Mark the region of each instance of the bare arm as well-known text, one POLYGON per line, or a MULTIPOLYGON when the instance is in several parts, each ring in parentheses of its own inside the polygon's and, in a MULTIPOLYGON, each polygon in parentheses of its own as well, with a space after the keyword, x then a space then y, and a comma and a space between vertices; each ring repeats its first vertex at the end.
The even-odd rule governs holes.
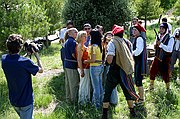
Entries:
MULTIPOLYGON (((96 55, 95 54, 91 54, 91 59, 85 60, 84 63, 95 63, 96 59, 96 55)), ((101 62, 102 62, 102 61, 101 60, 101 62)))
POLYGON ((84 63, 95 63, 96 59, 96 55, 94 54, 93 53, 93 47, 91 50, 91 59, 85 60, 84 63))
POLYGON ((113 55, 107 55, 106 60, 108 63, 109 64, 111 64, 113 60, 113 55))
POLYGON ((34 54, 37 60, 37 63, 39 67, 39 71, 37 72, 42 73, 43 73, 43 70, 41 61, 38 53, 36 51, 34 54))
POLYGON ((80 45, 78 45, 78 49, 77 52, 78 50, 77 54, 78 53, 77 57, 78 65, 80 69, 81 73, 80 71, 81 74, 81 77, 84 77, 84 70, 82 64, 82 51, 81 50, 82 46, 80 45))

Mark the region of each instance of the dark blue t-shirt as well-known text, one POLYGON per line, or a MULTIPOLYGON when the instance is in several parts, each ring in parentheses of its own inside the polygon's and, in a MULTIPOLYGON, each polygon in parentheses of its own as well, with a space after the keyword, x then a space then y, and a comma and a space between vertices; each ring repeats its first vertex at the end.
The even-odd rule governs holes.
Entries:
POLYGON ((72 55, 73 53, 76 57, 76 42, 74 38, 73 37, 69 37, 65 43, 65 56, 64 67, 66 68, 73 69, 77 69, 77 61, 72 55))
POLYGON ((7 55, 2 55, 2 68, 5 74, 8 85, 9 91, 9 97, 10 101, 13 106, 22 107, 32 104, 33 104, 33 96, 32 81, 31 74, 36 75, 39 69, 30 59, 23 57, 18 54, 13 55, 5 54, 7 55))

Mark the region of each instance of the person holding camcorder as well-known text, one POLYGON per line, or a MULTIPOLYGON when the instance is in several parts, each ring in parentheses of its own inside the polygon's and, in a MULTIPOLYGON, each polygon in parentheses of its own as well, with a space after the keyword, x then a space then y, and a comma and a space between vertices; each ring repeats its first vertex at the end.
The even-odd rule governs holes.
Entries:
POLYGON ((171 58, 170 75, 169 73, 170 77, 172 77, 172 71, 174 70, 174 66, 176 63, 177 59, 179 59, 179 65, 178 63, 179 67, 179 78, 178 76, 177 80, 180 80, 180 28, 176 28, 173 34, 174 39, 175 39, 174 47, 173 48, 173 52, 171 58))
POLYGON ((19 55, 19 53, 23 45, 22 38, 22 36, 17 34, 11 34, 8 38, 6 42, 7 50, 8 48, 8 54, 6 54, 2 55, 2 68, 4 72, 7 81, 9 92, 9 99, 11 103, 18 115, 19 115, 20 119, 32 119, 33 117, 33 107, 34 109, 33 102, 33 98, 32 79, 31 74, 34 75, 38 74, 37 73, 37 72, 42 73, 43 71, 42 64, 40 60, 38 52, 36 52, 32 47, 32 54, 36 57, 38 65, 38 66, 33 63, 32 60, 29 59, 25 57, 19 55))

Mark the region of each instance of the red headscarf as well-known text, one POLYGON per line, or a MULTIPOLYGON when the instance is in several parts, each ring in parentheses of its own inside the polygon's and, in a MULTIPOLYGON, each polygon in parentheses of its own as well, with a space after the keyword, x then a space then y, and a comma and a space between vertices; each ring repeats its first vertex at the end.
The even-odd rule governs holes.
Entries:
POLYGON ((134 27, 140 32, 146 32, 146 29, 139 24, 135 24, 134 27))
POLYGON ((114 25, 112 29, 112 34, 114 34, 114 35, 119 33, 123 33, 124 31, 124 27, 123 26, 119 26, 115 24, 114 25))

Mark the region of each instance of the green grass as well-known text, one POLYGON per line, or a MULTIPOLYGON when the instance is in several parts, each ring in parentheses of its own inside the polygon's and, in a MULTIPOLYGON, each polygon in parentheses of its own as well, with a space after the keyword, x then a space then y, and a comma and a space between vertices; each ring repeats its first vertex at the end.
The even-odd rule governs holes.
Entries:
MULTIPOLYGON (((65 102, 65 89, 64 74, 63 72, 56 75, 52 75, 53 71, 62 68, 62 64, 60 60, 59 50, 60 46, 57 44, 52 44, 48 49, 44 49, 40 54, 43 64, 45 72, 52 71, 49 75, 42 76, 38 74, 37 76, 33 77, 33 85, 35 101, 34 103, 35 107, 34 116, 35 119, 99 119, 102 113, 101 110, 97 110, 90 104, 86 106, 80 106, 76 104, 70 104, 65 102), (52 105, 55 105, 55 109, 51 108, 52 105)), ((166 94, 165 89, 165 85, 161 78, 157 77, 155 83, 155 92, 145 92, 145 106, 140 108, 136 108, 138 117, 134 119, 178 119, 180 118, 179 112, 180 114, 180 85, 173 81, 172 80, 171 87, 171 92, 168 94, 166 94)), ((0 69, 0 119, 18 119, 18 116, 11 105, 8 99, 8 95, 7 84, 2 69, 0 69)), ((129 117, 129 113, 126 101, 121 89, 122 88, 118 88, 119 94, 119 101, 118 105, 114 108, 110 108, 110 119, 133 119, 129 117)), ((149 83, 149 77, 147 77, 143 81, 144 87, 148 89, 149 83)), ((176 64, 174 73, 174 78, 177 77, 177 73, 178 65, 176 64)), ((35 61, 34 56, 31 60, 35 61)))

